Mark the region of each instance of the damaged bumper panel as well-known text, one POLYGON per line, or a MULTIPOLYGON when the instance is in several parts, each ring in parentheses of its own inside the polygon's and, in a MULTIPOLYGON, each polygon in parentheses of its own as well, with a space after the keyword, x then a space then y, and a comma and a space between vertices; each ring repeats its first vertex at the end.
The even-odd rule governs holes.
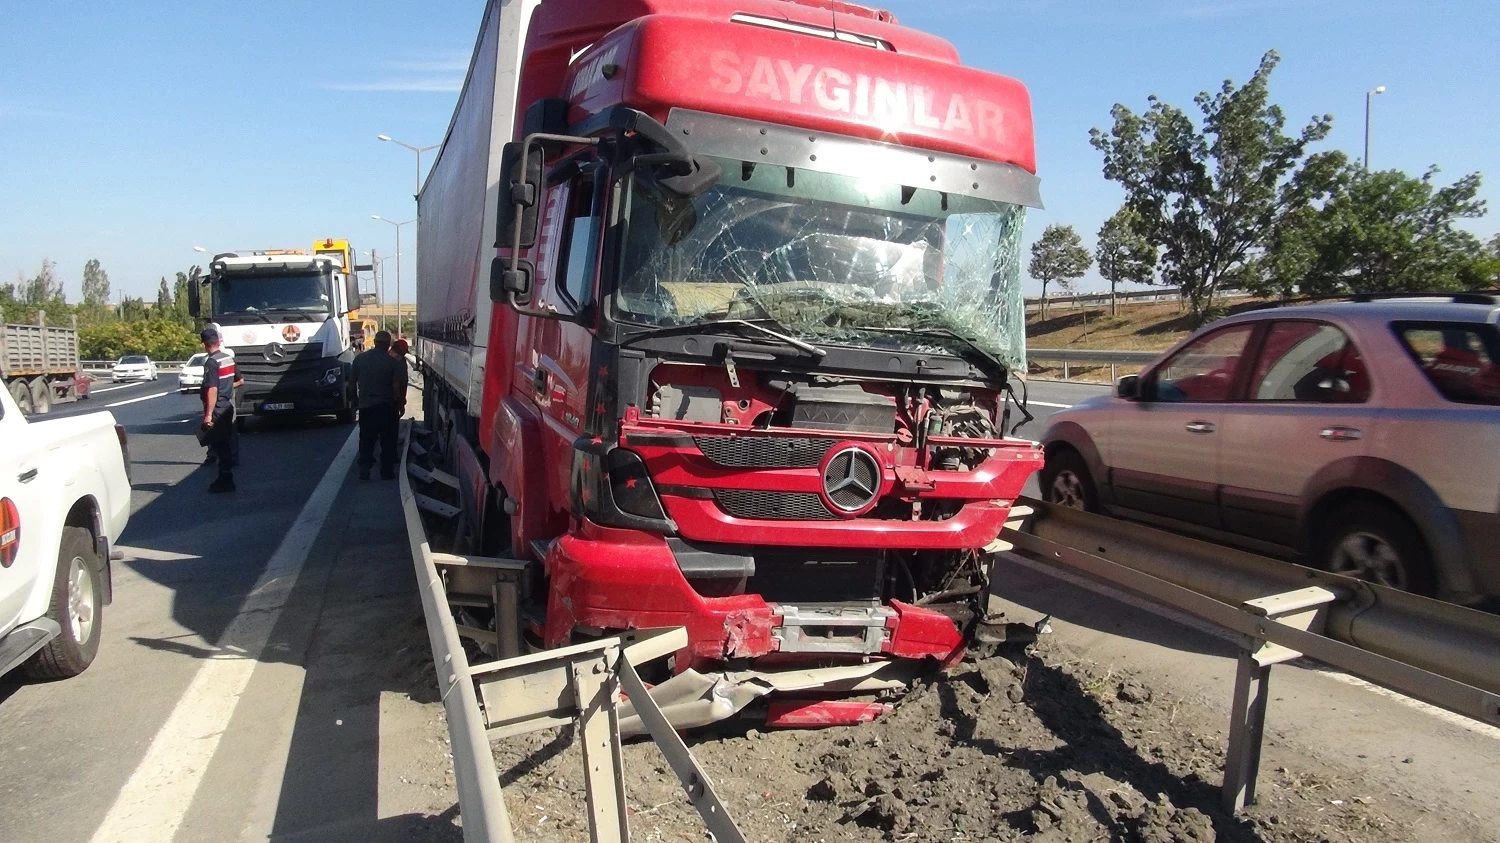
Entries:
MULTIPOLYGON (((729 719, 754 702, 770 695, 810 695, 889 694, 904 692, 929 667, 917 662, 883 661, 857 665, 792 670, 701 673, 691 668, 652 688, 649 695, 676 730, 694 728, 729 719)), ((786 727, 831 726, 866 722, 891 709, 888 704, 853 700, 785 699, 772 704, 767 711, 767 725, 786 727)), ((620 731, 623 737, 644 734, 647 729, 629 701, 620 708, 620 731)))
POLYGON ((728 659, 754 659, 769 656, 867 658, 881 656, 915 659, 932 658, 947 665, 963 655, 965 638, 953 619, 934 610, 894 600, 887 606, 782 605, 753 592, 712 598, 697 591, 684 575, 666 540, 631 531, 607 528, 585 521, 582 529, 558 539, 549 554, 546 567, 553 580, 544 635, 547 647, 565 645, 576 627, 619 629, 682 626, 688 630, 687 667, 702 667, 728 659))

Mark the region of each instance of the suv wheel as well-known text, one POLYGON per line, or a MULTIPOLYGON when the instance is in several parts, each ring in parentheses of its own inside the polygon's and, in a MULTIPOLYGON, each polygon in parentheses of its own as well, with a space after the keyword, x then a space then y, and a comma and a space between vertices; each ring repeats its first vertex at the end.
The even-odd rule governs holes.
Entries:
POLYGON ((1325 519, 1317 560, 1325 570, 1417 594, 1430 595, 1435 590, 1430 555, 1415 527, 1401 512, 1388 505, 1370 502, 1360 502, 1342 506, 1325 519))
POLYGON ((1084 460, 1077 452, 1068 447, 1062 447, 1049 454, 1038 478, 1044 500, 1052 504, 1082 511, 1098 512, 1098 501, 1093 480, 1084 460))

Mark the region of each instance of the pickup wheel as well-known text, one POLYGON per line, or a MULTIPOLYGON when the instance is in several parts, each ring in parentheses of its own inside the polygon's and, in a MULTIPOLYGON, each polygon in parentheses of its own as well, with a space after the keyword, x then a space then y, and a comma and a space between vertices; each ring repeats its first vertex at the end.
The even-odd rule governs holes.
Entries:
POLYGON ((1415 525, 1401 512, 1392 506, 1372 501, 1356 501, 1337 508, 1324 520, 1318 536, 1316 563, 1325 570, 1421 595, 1432 595, 1436 589, 1430 553, 1415 525))
POLYGON ((62 633, 30 658, 24 665, 25 674, 37 679, 62 679, 78 675, 88 668, 97 654, 102 626, 101 610, 103 589, 101 567, 90 531, 76 527, 65 527, 62 534, 56 574, 47 616, 59 624, 62 633))
POLYGON ((18 408, 23 415, 32 415, 33 408, 30 390, 24 380, 17 380, 10 383, 9 390, 18 408))
POLYGON ((1060 446, 1048 455, 1038 478, 1042 496, 1047 502, 1066 507, 1091 512, 1099 511, 1096 488, 1086 463, 1078 452, 1067 446, 1060 446))

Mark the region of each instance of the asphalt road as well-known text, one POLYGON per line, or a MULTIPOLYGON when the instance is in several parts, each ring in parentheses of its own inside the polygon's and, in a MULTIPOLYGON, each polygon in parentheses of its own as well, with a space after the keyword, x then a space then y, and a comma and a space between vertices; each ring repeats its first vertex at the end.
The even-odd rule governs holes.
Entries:
POLYGON ((90 400, 58 407, 48 418, 107 409, 126 427, 133 465, 132 516, 119 544, 127 558, 114 564, 114 602, 103 610, 101 651, 88 672, 63 682, 30 683, 13 673, 0 682, 0 840, 77 840, 371 839, 392 836, 393 798, 380 778, 390 752, 431 755, 445 765, 441 745, 416 749, 384 734, 403 713, 387 691, 408 691, 385 657, 413 642, 389 640, 394 629, 425 647, 418 604, 394 483, 360 484, 351 478, 354 428, 332 421, 257 425, 243 440, 236 495, 205 495, 212 474, 191 431, 202 407, 197 396, 177 394, 175 375, 151 383, 119 386, 101 382, 90 400))

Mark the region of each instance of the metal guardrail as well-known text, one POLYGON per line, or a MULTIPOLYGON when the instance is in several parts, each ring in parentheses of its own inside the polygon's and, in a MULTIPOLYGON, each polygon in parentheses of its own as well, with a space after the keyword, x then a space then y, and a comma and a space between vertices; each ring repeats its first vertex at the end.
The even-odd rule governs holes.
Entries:
POLYGON ((1159 358, 1162 352, 1088 349, 1043 349, 1027 348, 1028 362, 1061 364, 1063 371, 1063 380, 1070 380, 1074 366, 1090 367, 1107 365, 1110 369, 1110 382, 1115 381, 1118 376, 1117 367, 1121 365, 1136 366, 1147 365, 1159 358))
POLYGON ((626 843, 630 838, 621 742, 622 691, 629 696, 628 710, 661 751, 714 840, 720 843, 744 843, 745 839, 703 770, 635 670, 635 665, 678 652, 689 644, 685 628, 640 629, 586 643, 523 655, 516 600, 528 567, 523 561, 432 552, 421 511, 446 519, 456 516, 457 508, 412 490, 412 477, 430 487, 457 488, 457 479, 437 469, 427 469, 410 462, 411 454, 425 455, 428 450, 413 439, 414 425, 407 424, 399 478, 400 494, 440 690, 449 727, 451 753, 465 841, 512 843, 514 838, 489 741, 573 723, 583 756, 586 804, 591 840, 597 843, 626 843), (494 631, 456 625, 450 602, 454 599, 489 607, 495 614, 494 631), (460 635, 493 646, 503 658, 481 664, 469 665, 460 635))
MULTIPOLYGON (((79 367, 86 373, 111 372, 118 362, 116 361, 82 360, 79 367)), ((186 365, 186 361, 158 361, 156 365, 159 372, 178 372, 186 365)))
POLYGON ((1490 725, 1500 725, 1500 617, 1342 576, 1322 572, 1111 518, 1024 499, 1002 535, 1023 556, 1129 592, 1189 614, 1241 637, 1241 642, 1222 795, 1226 810, 1234 811, 1254 801, 1271 666, 1305 656, 1390 689, 1490 725))
MULTIPOLYGON (((399 490, 430 642, 448 726, 465 843, 511 843, 512 830, 471 675, 471 670, 426 535, 408 475, 408 448, 403 447, 399 478, 399 490)), ((402 434, 409 443, 411 426, 407 422, 402 434)))

